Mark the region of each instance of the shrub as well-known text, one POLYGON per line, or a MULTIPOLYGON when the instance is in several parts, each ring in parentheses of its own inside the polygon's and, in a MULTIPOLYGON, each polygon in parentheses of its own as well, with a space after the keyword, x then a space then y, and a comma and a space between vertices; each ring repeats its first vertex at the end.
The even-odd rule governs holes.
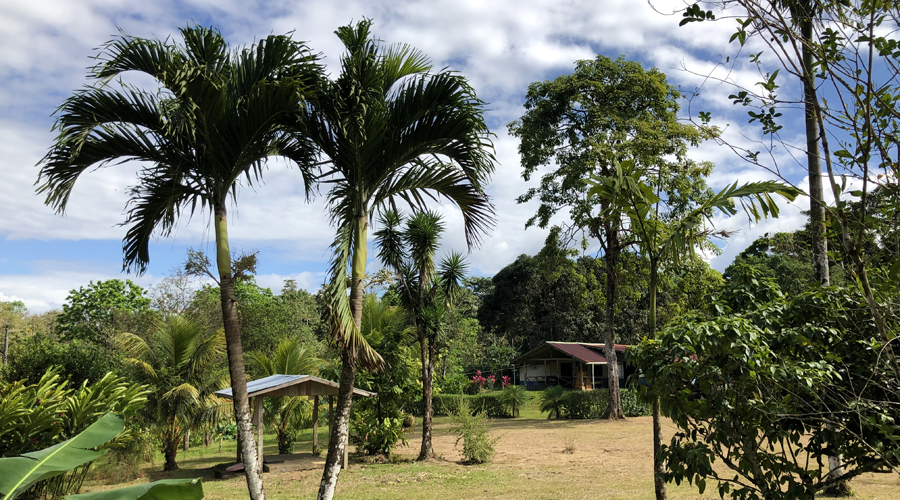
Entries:
POLYGON ((350 440, 368 455, 382 454, 389 456, 398 443, 405 446, 407 442, 403 426, 404 416, 379 418, 373 410, 355 412, 352 417, 350 440))
MULTIPOLYGON (((569 419, 593 419, 600 418, 607 412, 609 401, 609 394, 607 389, 586 391, 568 391, 561 397, 560 406, 563 417, 569 419)), ((628 417, 647 416, 651 414, 650 404, 643 401, 637 391, 625 389, 621 389, 620 394, 624 415, 628 417)))
POLYGON ((489 432, 489 420, 485 412, 474 414, 467 399, 461 399, 457 411, 453 416, 454 425, 450 431, 457 436, 456 445, 463 441, 463 463, 480 464, 488 462, 495 455, 495 445, 500 437, 490 437, 489 432))
POLYGON ((605 412, 608 407, 608 390, 592 390, 590 391, 567 391, 562 399, 561 407, 564 418, 571 419, 593 419, 600 418, 605 412))
POLYGON ((644 400, 640 392, 636 390, 621 390, 621 399, 623 412, 626 417, 631 417, 648 416, 652 415, 652 406, 650 402, 644 400))
POLYGON ((473 413, 485 413, 488 417, 495 418, 503 418, 513 416, 507 411, 507 407, 502 399, 501 393, 496 392, 473 395, 443 394, 433 396, 433 407, 434 415, 452 416, 456 414, 461 403, 464 401, 468 403, 469 411, 473 413))
POLYGON ((83 382, 93 383, 102 379, 105 374, 112 371, 118 371, 121 366, 121 357, 120 353, 104 345, 78 340, 63 342, 48 334, 37 334, 10 345, 9 363, 5 377, 8 381, 22 380, 32 384, 37 383, 46 371, 54 366, 58 367, 56 372, 72 386, 80 386, 83 382))
POLYGON ((508 385, 500 392, 499 400, 508 411, 511 416, 515 417, 519 416, 521 407, 526 405, 530 398, 524 386, 516 385, 508 385))

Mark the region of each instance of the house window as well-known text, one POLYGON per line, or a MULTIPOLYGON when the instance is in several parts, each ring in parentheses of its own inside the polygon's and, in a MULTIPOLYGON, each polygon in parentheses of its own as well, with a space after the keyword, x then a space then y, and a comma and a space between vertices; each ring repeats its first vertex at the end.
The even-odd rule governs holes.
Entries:
POLYGON ((568 362, 560 363, 560 376, 564 378, 569 378, 573 377, 573 364, 568 362))

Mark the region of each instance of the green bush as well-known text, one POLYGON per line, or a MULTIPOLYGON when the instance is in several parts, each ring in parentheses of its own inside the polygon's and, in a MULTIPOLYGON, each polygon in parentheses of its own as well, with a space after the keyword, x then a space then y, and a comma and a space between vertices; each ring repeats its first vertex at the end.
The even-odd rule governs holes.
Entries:
POLYGON ((403 426, 404 420, 403 416, 379 418, 373 410, 354 412, 351 422, 351 429, 350 440, 361 450, 370 455, 382 454, 389 456, 398 443, 405 446, 407 442, 403 426))
POLYGON ((633 390, 621 390, 621 401, 624 415, 627 417, 652 416, 652 407, 651 403, 643 399, 639 391, 633 390))
POLYGON ((457 407, 456 413, 452 415, 454 424, 450 431, 457 436, 456 445, 463 441, 463 462, 473 464, 480 464, 488 462, 495 455, 495 445, 500 437, 490 437, 489 432, 489 421, 487 415, 483 412, 473 414, 469 399, 461 399, 457 407))
MULTIPOLYGON (((593 419, 600 418, 605 414, 609 404, 609 396, 608 389, 586 391, 568 391, 562 396, 560 406, 563 418, 572 419, 593 419)), ((650 405, 642 400, 636 391, 621 388, 620 394, 623 412, 627 417, 647 416, 651 414, 650 405)))
POLYGON ((46 371, 53 366, 58 367, 57 373, 64 379, 69 381, 70 387, 76 387, 85 382, 93 383, 102 379, 105 373, 119 371, 122 365, 122 357, 120 353, 104 345, 81 340, 76 340, 63 342, 48 334, 38 334, 22 340, 10 346, 9 363, 4 378, 9 381, 23 380, 27 383, 37 383, 46 371))
POLYGON ((435 416, 451 416, 457 414, 460 406, 462 402, 466 402, 470 411, 474 414, 479 414, 483 413, 492 418, 506 418, 512 416, 504 402, 501 391, 470 395, 449 394, 435 395, 433 398, 433 410, 435 416))

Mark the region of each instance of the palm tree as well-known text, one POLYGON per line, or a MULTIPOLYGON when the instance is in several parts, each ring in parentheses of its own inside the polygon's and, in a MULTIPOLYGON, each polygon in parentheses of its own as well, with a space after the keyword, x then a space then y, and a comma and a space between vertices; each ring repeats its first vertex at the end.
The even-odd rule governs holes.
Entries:
POLYGON ((462 211, 468 245, 476 245, 493 222, 493 207, 483 190, 494 168, 493 146, 482 115, 483 105, 463 76, 447 71, 433 73, 429 60, 422 53, 406 45, 382 45, 370 36, 371 21, 365 20, 335 31, 347 50, 341 60, 341 73, 336 80, 324 82, 316 97, 307 101, 304 135, 314 142, 331 170, 325 182, 332 184, 327 198, 332 223, 336 228, 327 299, 331 334, 339 346, 342 363, 337 409, 318 498, 332 499, 346 440, 353 385, 358 367, 377 367, 382 359, 366 343, 360 332, 369 223, 374 213, 402 201, 414 207, 423 207, 427 200, 447 199, 462 211))
MULTIPOLYGON (((308 428, 312 422, 312 406, 307 396, 296 396, 294 397, 273 397, 265 398, 266 407, 264 413, 265 423, 271 425, 275 431, 280 455, 292 453, 296 428, 308 428)), ((257 352, 249 353, 251 367, 258 376, 263 377, 279 374, 288 375, 317 375, 320 361, 308 347, 301 345, 299 338, 281 340, 272 356, 257 352)))
MULTIPOLYGON (((748 216, 756 222, 769 216, 778 217, 779 209, 771 194, 778 194, 791 202, 801 193, 797 189, 775 181, 752 182, 739 186, 737 182, 697 203, 678 191, 678 180, 673 178, 673 186, 653 186, 645 180, 647 172, 637 168, 632 160, 615 163, 615 174, 608 176, 594 176, 588 183, 593 185, 588 194, 601 199, 608 208, 602 215, 608 217, 627 218, 632 236, 640 252, 647 256, 650 263, 649 297, 650 301, 648 328, 650 338, 655 337, 657 328, 658 267, 668 262, 678 265, 683 258, 695 255, 697 247, 707 244, 711 237, 725 238, 731 234, 726 230, 715 230, 712 223, 712 212, 719 210, 729 215, 736 215, 735 199, 741 204, 748 216), (663 201, 658 194, 661 190, 670 192, 671 198, 669 202, 671 213, 664 219, 658 211, 663 201)), ((664 466, 661 457, 661 419, 659 399, 655 397, 652 404, 654 443, 654 481, 657 500, 665 500, 667 493, 663 478, 664 466)))
POLYGON ((548 419, 552 418, 555 414, 556 418, 561 418, 561 410, 563 406, 566 391, 564 387, 557 385, 546 389, 539 395, 540 411, 548 413, 548 419))
POLYGON ((125 361, 138 369, 142 380, 153 388, 146 407, 151 419, 155 422, 163 448, 165 459, 164 471, 178 470, 176 459, 178 446, 191 429, 204 423, 218 421, 227 414, 228 402, 214 394, 216 390, 222 389, 227 383, 227 376, 217 368, 225 349, 224 333, 220 330, 211 334, 203 332, 200 328, 188 320, 178 316, 172 316, 158 322, 147 340, 130 333, 121 333, 117 341, 128 357, 125 361))
POLYGON ((231 381, 234 392, 234 410, 247 470, 248 489, 253 500, 266 498, 252 434, 240 333, 235 308, 234 279, 227 227, 227 207, 229 199, 234 203, 242 179, 249 184, 259 181, 268 156, 280 156, 299 166, 308 190, 313 182, 312 150, 295 132, 297 112, 308 89, 320 76, 320 68, 306 47, 287 36, 269 36, 248 49, 230 52, 221 34, 215 29, 188 27, 180 30, 184 44, 122 35, 104 45, 97 57, 99 62, 88 74, 96 83, 75 93, 59 107, 54 128, 59 132, 54 145, 41 162, 38 192, 46 194, 45 203, 63 213, 77 178, 89 169, 134 161, 143 163, 137 186, 132 186, 123 244, 125 269, 143 273, 149 262, 148 242, 153 234, 169 235, 184 210, 191 216, 197 208, 210 211, 215 232, 217 273, 206 271, 221 286, 221 302, 231 381), (143 90, 116 78, 131 72, 141 73, 155 79, 156 88, 143 90))
POLYGON ((383 229, 376 232, 376 240, 379 247, 379 259, 397 273, 399 284, 398 288, 401 304, 411 317, 420 346, 420 355, 422 367, 423 411, 422 440, 418 461, 434 457, 432 442, 433 418, 432 400, 434 368, 437 355, 437 345, 447 306, 452 304, 462 287, 462 281, 466 271, 466 265, 460 253, 452 253, 443 260, 439 268, 435 267, 434 258, 444 226, 440 215, 431 211, 418 211, 406 223, 406 229, 402 232, 403 217, 393 211, 388 211, 378 220, 383 229))

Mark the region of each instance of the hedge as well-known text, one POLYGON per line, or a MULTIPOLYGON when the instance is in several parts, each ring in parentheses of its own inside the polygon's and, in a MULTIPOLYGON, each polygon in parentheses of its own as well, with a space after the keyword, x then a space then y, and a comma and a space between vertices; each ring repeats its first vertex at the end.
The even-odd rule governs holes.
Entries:
MULTIPOLYGON (((569 391, 564 395, 562 403, 562 417, 569 419, 592 419, 601 418, 608 408, 609 400, 608 389, 585 391, 569 391)), ((620 389, 620 394, 623 412, 626 417, 648 416, 652 414, 650 404, 641 400, 636 391, 625 389, 620 389)))
POLYGON ((459 406, 459 402, 464 399, 469 400, 469 405, 474 414, 486 413, 488 417, 495 418, 507 418, 512 416, 501 402, 499 391, 489 393, 473 395, 445 394, 434 395, 432 400, 433 404, 433 411, 435 416, 448 416, 454 414, 457 410, 459 406))

